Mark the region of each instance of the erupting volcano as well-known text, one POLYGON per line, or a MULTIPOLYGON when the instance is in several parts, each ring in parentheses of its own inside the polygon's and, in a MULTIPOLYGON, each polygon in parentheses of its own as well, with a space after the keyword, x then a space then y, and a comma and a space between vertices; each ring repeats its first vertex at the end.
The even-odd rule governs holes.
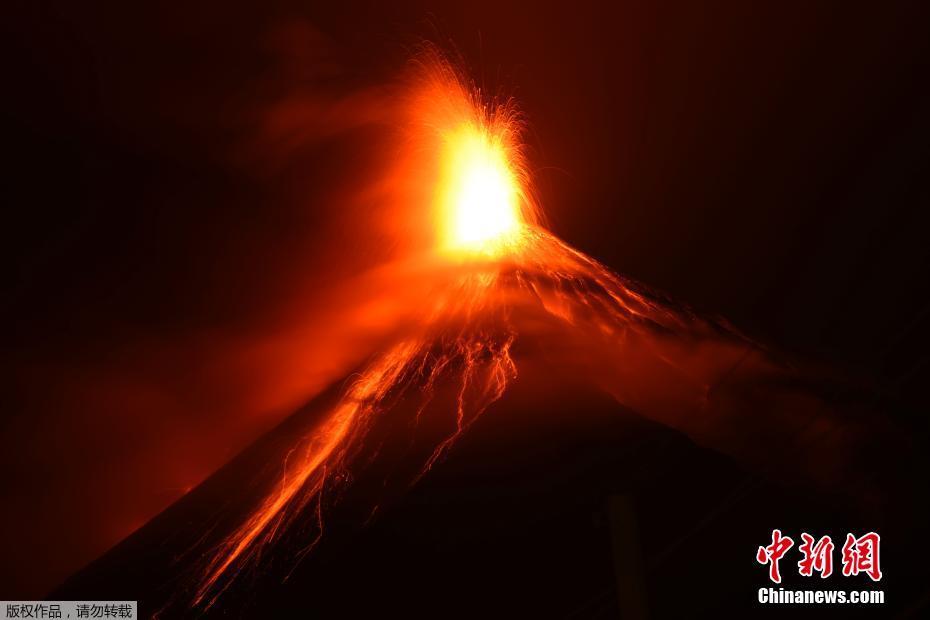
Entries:
MULTIPOLYGON (((396 258, 372 276, 364 310, 348 306, 341 311, 372 316, 390 328, 355 371, 310 402, 311 420, 298 416, 262 450, 260 464, 251 463, 235 500, 204 490, 198 505, 216 507, 217 512, 179 519, 193 532, 172 561, 186 563, 186 571, 171 570, 173 583, 163 616, 180 609, 201 613, 216 608, 238 583, 252 583, 271 564, 288 572, 321 545, 332 515, 351 494, 353 507, 365 504, 365 523, 391 510, 389 504, 437 469, 467 431, 520 381, 526 366, 544 357, 548 366, 543 382, 556 383, 570 377, 607 396, 620 408, 687 434, 692 440, 754 464, 760 460, 756 446, 814 428, 831 428, 836 415, 817 397, 795 384, 792 371, 720 320, 703 317, 619 275, 559 239, 545 227, 521 141, 523 122, 511 100, 489 99, 437 53, 430 50, 417 58, 415 76, 403 92, 396 151, 385 177, 397 200, 390 217, 404 238, 395 244, 396 258), (746 411, 768 422, 753 424, 746 411)), ((837 434, 828 441, 832 455, 848 453, 857 437, 837 434)), ((786 468, 811 466, 784 455, 786 468)), ((829 483, 830 469, 817 482, 829 483)))
MULTIPOLYGON (((540 330, 540 323, 605 352, 622 375, 625 349, 629 349, 631 367, 644 364, 642 339, 652 341, 664 333, 680 341, 725 330, 688 313, 674 310, 556 238, 542 226, 522 154, 520 118, 510 102, 488 102, 454 68, 434 53, 419 61, 420 76, 410 101, 411 163, 402 171, 431 189, 432 201, 421 206, 421 217, 429 219, 434 232, 432 248, 417 258, 430 266, 415 276, 425 301, 404 309, 412 319, 395 343, 373 356, 363 369, 348 381, 339 401, 282 461, 280 478, 246 520, 209 554, 192 605, 210 607, 241 571, 258 562, 284 530, 300 520, 313 519, 317 526, 303 553, 309 552, 323 532, 327 497, 338 495, 338 487, 348 484, 374 418, 385 416, 401 396, 415 392, 420 400, 415 422, 427 411, 436 384, 452 382, 456 386, 452 430, 435 445, 415 479, 434 468, 471 424, 498 400, 520 372, 512 350, 525 332, 540 330)), ((627 404, 638 405, 636 389, 622 381, 608 387, 627 404)), ((657 343, 646 361, 681 371, 679 363, 666 357, 657 343)), ((702 386, 705 379, 692 375, 689 381, 702 386)))

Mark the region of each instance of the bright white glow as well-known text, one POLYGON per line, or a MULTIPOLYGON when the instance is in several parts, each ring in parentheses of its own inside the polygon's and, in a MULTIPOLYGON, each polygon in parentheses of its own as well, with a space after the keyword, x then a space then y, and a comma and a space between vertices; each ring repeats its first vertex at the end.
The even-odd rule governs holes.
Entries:
POLYGON ((517 186, 503 147, 486 134, 472 127, 464 127, 450 136, 447 143, 446 178, 444 189, 446 245, 457 250, 474 250, 488 252, 496 250, 520 228, 521 222, 517 186))

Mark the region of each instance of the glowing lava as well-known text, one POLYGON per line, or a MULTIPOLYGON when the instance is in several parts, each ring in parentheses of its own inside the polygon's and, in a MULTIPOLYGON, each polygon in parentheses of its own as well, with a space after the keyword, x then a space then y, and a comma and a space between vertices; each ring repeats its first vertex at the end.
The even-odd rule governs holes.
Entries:
MULTIPOLYGON (((423 63, 424 76, 410 105, 417 165, 404 167, 403 182, 431 185, 417 217, 432 223, 437 268, 407 285, 419 292, 408 300, 399 290, 395 301, 407 311, 406 328, 389 347, 371 356, 369 363, 343 392, 341 401, 285 456, 280 480, 244 522, 205 555, 207 560, 193 598, 194 606, 210 607, 241 570, 258 561, 264 548, 280 539, 282 531, 301 517, 305 532, 309 513, 317 534, 306 543, 304 553, 309 552, 323 534, 324 492, 346 485, 352 477, 349 470, 375 420, 391 411, 401 394, 418 392, 422 401, 417 422, 440 381, 455 388, 450 434, 438 442, 422 466, 420 477, 436 464, 467 428, 501 397, 518 372, 512 351, 519 335, 515 315, 529 308, 536 318, 578 333, 581 340, 598 342, 611 355, 644 334, 704 329, 694 318, 668 309, 585 255, 567 246, 540 226, 518 140, 521 124, 509 103, 488 103, 453 68, 434 54, 423 63)), ((636 392, 616 395, 635 404, 636 392)), ((670 363, 656 354, 658 364, 670 363)))
POLYGON ((447 250, 490 253, 512 244, 518 237, 523 225, 519 205, 521 193, 507 156, 507 150, 500 137, 491 134, 487 128, 465 123, 444 136, 443 168, 438 200, 444 221, 444 246, 447 250))

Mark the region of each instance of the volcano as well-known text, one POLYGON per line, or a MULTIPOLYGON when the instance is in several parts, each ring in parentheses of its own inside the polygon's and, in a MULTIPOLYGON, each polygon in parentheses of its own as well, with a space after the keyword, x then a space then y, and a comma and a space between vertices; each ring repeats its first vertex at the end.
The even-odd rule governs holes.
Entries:
MULTIPOLYGON (((714 573, 752 562, 744 542, 765 536, 756 521, 770 519, 787 524, 848 523, 851 513, 867 519, 875 509, 861 481, 876 472, 864 466, 869 444, 861 439, 863 456, 843 458, 851 473, 822 483, 804 462, 849 442, 824 435, 789 436, 798 429, 768 431, 762 423, 747 441, 773 446, 748 465, 734 445, 711 437, 698 427, 731 423, 747 410, 761 410, 770 391, 704 409, 703 421, 678 429, 637 414, 591 380, 585 360, 554 348, 564 336, 543 327, 515 341, 509 354, 520 373, 478 419, 465 421, 468 428, 441 459, 434 459, 436 446, 460 430, 456 418, 464 359, 453 360, 429 385, 431 399, 422 405, 422 376, 369 420, 363 444, 350 455, 348 470, 331 476, 317 495, 294 497, 293 512, 281 518, 251 556, 220 578, 222 591, 207 605, 193 603, 217 557, 228 557, 231 542, 284 483, 285 459, 323 428, 363 369, 336 383, 160 515, 59 587, 51 596, 57 599, 112 597, 139 600, 143 617, 168 618, 202 617, 279 618, 300 611, 312 616, 362 617, 392 610, 413 617, 557 617, 561 618, 718 616, 739 609, 751 614, 756 607, 752 595, 734 603, 732 591, 754 592, 760 580, 756 571, 747 568, 716 591, 714 573), (695 561, 707 569, 695 576, 695 561), (702 447, 690 435, 714 447, 702 447)), ((724 403, 746 386, 743 379, 718 384, 724 403)))
MULTIPOLYGON (((409 142, 397 173, 400 183, 425 197, 418 232, 426 244, 382 268, 387 299, 373 301, 373 307, 392 307, 390 336, 364 362, 200 486, 56 591, 55 597, 136 600, 151 617, 283 617, 286 610, 301 609, 324 616, 403 610, 414 616, 594 616, 616 612, 639 618, 650 604, 639 587, 648 574, 673 575, 676 554, 707 558, 708 565, 751 563, 753 555, 718 541, 728 536, 696 515, 722 510, 759 511, 776 500, 826 517, 852 504, 863 508, 875 484, 873 472, 856 469, 871 454, 878 436, 849 425, 817 383, 720 319, 704 316, 614 272, 548 232, 522 159, 519 118, 510 102, 489 101, 437 54, 417 61, 422 73, 409 99, 409 142), (661 492, 633 499, 656 476, 664 481, 661 492), (765 482, 745 481, 746 471, 763 472, 765 482), (771 480, 790 481, 796 487, 773 489, 771 480), (685 505, 694 515, 676 514, 685 505)), ((690 607, 686 598, 658 603, 669 615, 690 607)), ((732 609, 732 602, 712 595, 704 610, 732 609)), ((708 596, 699 580, 693 596, 708 596)))

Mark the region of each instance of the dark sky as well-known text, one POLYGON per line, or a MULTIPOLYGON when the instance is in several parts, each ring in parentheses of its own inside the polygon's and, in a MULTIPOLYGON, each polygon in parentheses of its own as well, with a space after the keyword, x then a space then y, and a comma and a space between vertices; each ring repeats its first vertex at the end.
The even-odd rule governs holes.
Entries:
POLYGON ((541 201, 555 233, 617 270, 709 313, 722 315, 754 337, 794 354, 840 367, 904 403, 902 417, 926 410, 929 279, 927 229, 930 114, 924 86, 930 53, 926 13, 916 4, 790 6, 779 2, 537 4, 472 1, 456 3, 203 3, 193 8, 131 3, 17 2, 3 21, 5 165, 3 343, 2 487, 2 594, 6 599, 39 595, 163 509, 299 404, 349 359, 307 362, 301 352, 328 337, 320 305, 345 278, 378 261, 380 236, 364 223, 379 221, 376 208, 362 203, 360 187, 379 165, 390 139, 377 102, 423 37, 457 49, 485 89, 515 96, 529 123, 529 154, 541 201))

